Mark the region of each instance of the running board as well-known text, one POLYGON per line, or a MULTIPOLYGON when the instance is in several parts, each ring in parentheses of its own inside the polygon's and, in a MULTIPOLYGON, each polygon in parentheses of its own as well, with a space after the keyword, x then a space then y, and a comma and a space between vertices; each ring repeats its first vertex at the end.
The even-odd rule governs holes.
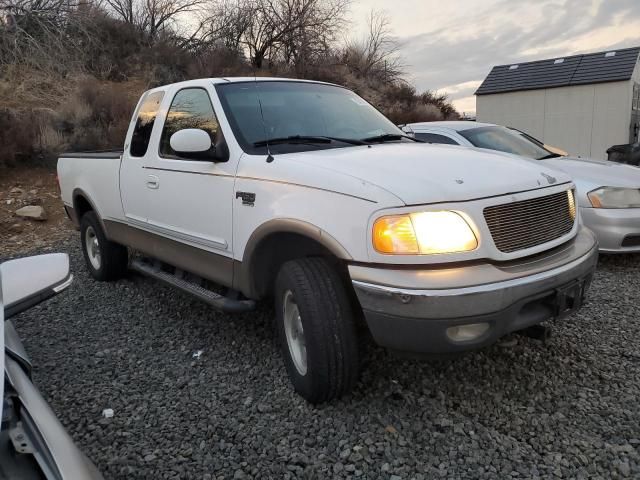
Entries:
POLYGON ((255 302, 252 300, 237 300, 229 298, 173 275, 166 272, 159 268, 137 258, 131 261, 130 268, 134 271, 161 281, 197 298, 222 311, 230 313, 240 313, 250 311, 255 308, 255 302))

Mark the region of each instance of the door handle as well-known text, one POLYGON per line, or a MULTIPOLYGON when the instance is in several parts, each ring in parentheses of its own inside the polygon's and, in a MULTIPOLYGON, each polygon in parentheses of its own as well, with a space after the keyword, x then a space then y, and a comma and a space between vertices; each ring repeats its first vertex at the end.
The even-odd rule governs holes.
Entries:
POLYGON ((146 184, 148 188, 153 189, 158 189, 159 187, 159 179, 157 176, 153 175, 148 175, 146 184))

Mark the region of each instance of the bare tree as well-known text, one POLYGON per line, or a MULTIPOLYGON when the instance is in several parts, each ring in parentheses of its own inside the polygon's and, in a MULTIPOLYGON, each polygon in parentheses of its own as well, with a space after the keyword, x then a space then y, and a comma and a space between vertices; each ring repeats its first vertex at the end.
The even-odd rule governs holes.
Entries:
POLYGON ((320 45, 326 45, 344 23, 345 14, 349 4, 349 0, 255 0, 256 8, 254 14, 254 20, 244 37, 244 42, 248 50, 249 56, 254 66, 260 69, 263 65, 265 58, 275 59, 279 56, 286 63, 295 63, 320 45))
POLYGON ((200 40, 205 44, 219 44, 231 51, 241 52, 242 46, 242 41, 245 34, 254 20, 253 16, 255 8, 255 3, 251 0, 215 0, 209 4, 208 9, 202 12, 201 19, 201 31, 200 40))
POLYGON ((366 78, 374 77, 387 83, 399 80, 403 73, 403 65, 399 55, 399 46, 392 36, 388 17, 384 12, 372 10, 369 15, 367 37, 361 40, 353 40, 347 44, 344 55, 346 64, 359 75, 366 78))
POLYGON ((81 52, 77 43, 68 39, 68 32, 73 31, 78 34, 76 40, 87 33, 79 25, 79 19, 82 15, 80 7, 74 0, 0 0, 0 14, 5 19, 0 24, 0 64, 27 64, 42 69, 47 69, 51 68, 61 70, 68 68, 70 63, 76 61, 81 52))
POLYGON ((142 9, 142 4, 136 0, 105 0, 105 4, 112 12, 115 17, 131 25, 141 26, 143 16, 142 9))
POLYGON ((109 12, 117 18, 138 28, 149 35, 152 41, 156 38, 160 32, 164 31, 171 27, 174 27, 180 15, 194 11, 200 8, 205 2, 205 0, 104 0, 109 12))
POLYGON ((305 75, 307 64, 316 62, 321 58, 326 58, 333 48, 337 34, 346 25, 345 15, 349 5, 348 1, 325 2, 317 8, 313 8, 308 11, 307 16, 301 24, 284 38, 282 49, 283 60, 287 64, 294 65, 300 75, 305 75))
POLYGON ((265 61, 277 61, 289 64, 298 64, 315 52, 326 49, 344 23, 344 19, 350 0, 236 0, 232 3, 228 1, 218 0, 203 21, 207 25, 205 38, 209 41, 218 41, 231 48, 244 51, 255 68, 265 67, 265 61))
POLYGON ((180 15, 193 11, 201 7, 205 0, 145 0, 144 13, 144 28, 150 34, 151 38, 155 38, 157 34, 172 26, 177 20, 180 15))

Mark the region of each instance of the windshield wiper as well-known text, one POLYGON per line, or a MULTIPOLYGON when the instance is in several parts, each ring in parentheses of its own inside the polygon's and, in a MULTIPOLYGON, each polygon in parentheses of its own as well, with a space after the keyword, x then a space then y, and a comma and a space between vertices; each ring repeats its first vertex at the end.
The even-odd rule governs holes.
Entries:
POLYGON ((413 141, 419 143, 425 143, 425 142, 414 137, 408 135, 400 134, 394 134, 387 133, 379 135, 361 139, 361 140, 368 143, 375 142, 397 141, 405 138, 413 141))
POLYGON ((355 145, 366 145, 366 142, 360 140, 326 136, 309 136, 295 135, 293 136, 272 138, 272 139, 261 140, 253 143, 253 146, 258 147, 270 145, 283 144, 328 144, 335 141, 355 145))
POLYGON ((357 139, 344 138, 340 137, 335 137, 325 136, 321 138, 326 138, 335 141, 342 142, 354 145, 365 145, 368 143, 367 142, 357 139))
POLYGON ((542 160, 556 158, 561 157, 562 155, 555 153, 551 153, 549 154, 539 158, 536 159, 538 160, 542 160))

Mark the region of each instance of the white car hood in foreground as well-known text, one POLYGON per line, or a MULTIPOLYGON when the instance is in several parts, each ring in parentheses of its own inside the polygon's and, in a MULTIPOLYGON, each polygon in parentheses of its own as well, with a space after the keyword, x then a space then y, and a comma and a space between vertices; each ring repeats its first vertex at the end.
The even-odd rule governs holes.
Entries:
MULTIPOLYGON (((318 175, 309 175, 304 183, 323 188, 336 188, 331 185, 322 185, 321 170, 331 170, 379 187, 391 193, 408 205, 463 201, 530 190, 572 181, 570 177, 549 165, 521 158, 515 161, 512 155, 481 149, 442 145, 429 145, 414 143, 388 143, 388 144, 330 149, 277 156, 275 162, 286 160, 318 169, 318 175)), ((283 165, 281 170, 285 176, 288 169, 283 165)))
POLYGON ((561 170, 569 174, 579 186, 583 183, 588 183, 595 187, 603 186, 622 187, 631 187, 640 188, 640 168, 634 166, 602 160, 584 158, 568 157, 560 157, 552 159, 542 160, 545 164, 561 170))

